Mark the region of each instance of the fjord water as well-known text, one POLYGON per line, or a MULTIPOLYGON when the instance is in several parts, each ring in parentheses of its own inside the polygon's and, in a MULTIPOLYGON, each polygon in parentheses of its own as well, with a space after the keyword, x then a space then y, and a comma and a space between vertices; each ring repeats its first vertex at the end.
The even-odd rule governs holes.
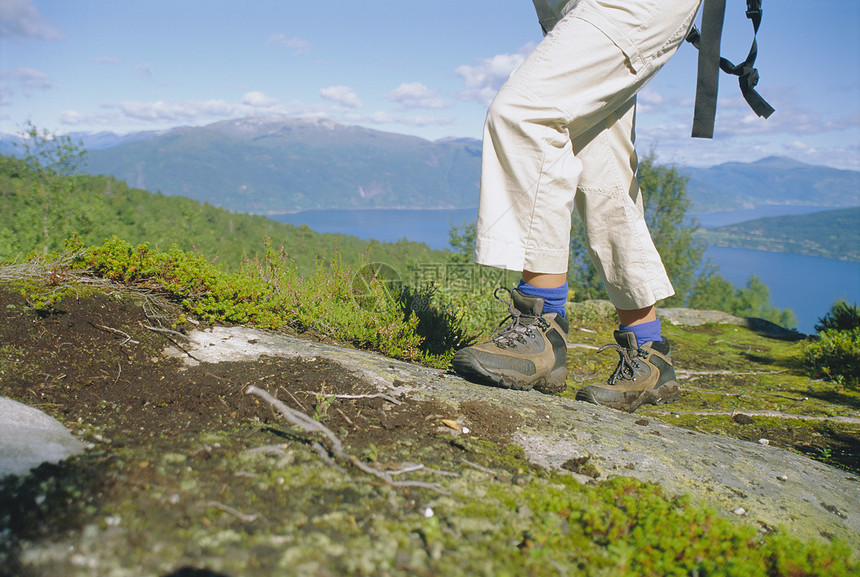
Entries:
MULTIPOLYGON (((844 299, 851 303, 860 303, 860 263, 785 253, 778 253, 736 248, 709 247, 705 257, 720 268, 720 274, 736 286, 743 287, 751 275, 755 275, 770 288, 771 303, 780 308, 791 308, 797 318, 797 330, 809 334, 814 333, 814 326, 837 299, 844 299)), ((271 216, 274 220, 297 225, 305 224, 317 232, 342 233, 361 238, 392 242, 405 238, 411 241, 426 243, 429 247, 440 250, 448 248, 448 235, 452 224, 459 226, 476 221, 477 209, 435 210, 323 210, 271 216)), ((782 211, 777 207, 754 209, 696 216, 704 227, 719 226, 761 217, 782 214, 799 214, 827 209, 824 207, 783 207, 782 211)))

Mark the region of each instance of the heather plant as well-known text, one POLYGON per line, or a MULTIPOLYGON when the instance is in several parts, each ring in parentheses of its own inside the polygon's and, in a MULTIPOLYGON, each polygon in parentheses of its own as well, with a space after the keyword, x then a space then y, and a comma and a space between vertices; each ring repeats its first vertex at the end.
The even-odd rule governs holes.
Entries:
POLYGON ((114 237, 101 246, 79 250, 75 265, 96 275, 129 285, 160 290, 202 320, 209 323, 247 324, 266 329, 314 330, 333 339, 404 360, 422 360, 434 365, 442 365, 444 360, 422 349, 423 338, 416 332, 418 318, 404 318, 403 310, 385 294, 386 289, 378 283, 371 283, 365 287, 381 306, 371 308, 356 306, 352 272, 335 259, 318 261, 314 273, 302 275, 284 251, 275 251, 268 245, 264 256, 247 259, 239 273, 227 273, 198 253, 183 252, 175 247, 165 253, 151 248, 148 244, 135 246, 114 237))
POLYGON ((836 302, 815 327, 818 334, 816 338, 804 346, 801 356, 803 362, 813 375, 835 381, 844 385, 857 386, 860 382, 860 312, 856 306, 840 300, 836 302))
POLYGON ((817 339, 805 345, 802 354, 803 361, 813 375, 822 377, 839 382, 845 385, 856 386, 860 385, 860 326, 849 330, 826 329, 818 334, 817 339))

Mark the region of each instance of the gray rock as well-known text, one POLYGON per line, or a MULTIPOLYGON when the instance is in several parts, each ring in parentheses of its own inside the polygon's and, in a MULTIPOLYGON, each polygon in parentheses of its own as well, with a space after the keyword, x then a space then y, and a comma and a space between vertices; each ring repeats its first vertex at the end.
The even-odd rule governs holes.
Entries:
MULTIPOLYGON (((707 324, 730 324, 745 327, 762 334, 779 338, 802 338, 806 335, 794 330, 787 329, 767 320, 753 317, 740 317, 722 311, 681 308, 659 308, 657 312, 659 317, 664 321, 683 326, 699 326, 707 324)), ((602 300, 590 300, 592 301, 574 302, 568 303, 567 307, 570 312, 585 314, 593 314, 599 316, 611 316, 615 314, 615 309, 610 301, 602 300)))
POLYGON ((807 540, 836 535, 860 551, 860 478, 789 451, 770 446, 685 430, 654 419, 644 420, 637 416, 564 398, 491 388, 469 383, 455 375, 386 358, 375 354, 246 329, 217 327, 210 331, 194 331, 185 352, 174 349, 165 352, 174 356, 184 356, 189 363, 215 363, 225 361, 254 361, 261 356, 318 358, 322 357, 337 361, 386 392, 426 399, 436 399, 455 405, 467 401, 481 400, 522 415, 524 424, 515 435, 515 442, 523 447, 529 460, 542 467, 558 470, 570 459, 589 456, 589 463, 597 468, 601 477, 624 476, 660 484, 670 494, 689 494, 694 500, 714 507, 726 515, 737 519, 736 510, 744 509, 742 520, 772 528, 783 526, 791 535, 807 540))
POLYGON ((57 463, 84 450, 88 446, 77 439, 57 420, 34 408, 4 397, 0 397, 0 478, 9 475, 23 475, 43 463, 57 463))
POLYGON ((722 311, 708 310, 700 310, 684 308, 664 308, 657 311, 660 318, 676 325, 689 326, 698 326, 706 324, 729 324, 746 327, 761 334, 781 338, 802 338, 806 335, 794 330, 787 329, 767 320, 753 317, 739 317, 722 311))

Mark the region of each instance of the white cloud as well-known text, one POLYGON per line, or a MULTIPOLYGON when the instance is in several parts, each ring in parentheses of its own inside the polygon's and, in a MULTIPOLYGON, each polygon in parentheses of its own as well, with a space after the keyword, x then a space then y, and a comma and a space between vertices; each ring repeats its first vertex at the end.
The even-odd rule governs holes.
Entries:
POLYGON ((65 38, 64 34, 52 26, 39 12, 33 5, 32 0, 1 0, 0 5, 0 37, 7 38, 33 38, 47 40, 61 40, 65 38))
POLYGON ((67 110, 60 113, 60 122, 65 125, 76 125, 84 123, 88 120, 86 116, 76 111, 67 110))
POLYGON ((153 73, 150 64, 146 63, 141 63, 135 66, 135 70, 142 76, 148 79, 153 77, 153 73))
MULTIPOLYGON (((12 101, 13 91, 4 83, 0 83, 0 106, 8 106, 12 105, 12 101)), ((4 115, 2 117, 4 120, 8 118, 8 116, 4 115)), ((2 79, 2 74, 0 74, 0 79, 2 79)))
POLYGON ((402 84, 394 90, 385 94, 384 97, 392 102, 396 103, 398 109, 431 108, 437 109, 450 107, 450 103, 438 97, 435 91, 418 82, 402 84))
POLYGON ((14 76, 26 93, 32 90, 46 90, 52 88, 50 77, 45 73, 29 68, 20 68, 15 71, 14 76))
POLYGON ((534 44, 530 43, 521 48, 517 54, 502 54, 486 59, 480 59, 476 66, 462 65, 455 69, 455 73, 463 78, 466 88, 460 95, 464 100, 472 100, 487 105, 492 101, 499 89, 514 69, 520 65, 534 48, 534 44))
POLYGON ((156 123, 190 123, 213 118, 227 118, 235 116, 241 111, 241 107, 226 102, 222 100, 209 100, 207 101, 188 101, 179 103, 162 101, 150 102, 136 102, 132 101, 120 103, 117 107, 126 118, 156 123))
POLYGON ((161 100, 152 102, 130 101, 117 103, 103 104, 99 112, 82 112, 74 110, 66 110, 61 113, 60 120, 61 124, 92 129, 104 126, 116 131, 120 126, 126 129, 147 128, 170 128, 183 125, 191 125, 198 126, 223 120, 256 116, 260 114, 261 104, 267 104, 264 111, 265 116, 280 116, 305 117, 326 116, 325 111, 316 110, 297 103, 279 103, 259 92, 251 92, 244 95, 240 102, 229 102, 217 99, 203 101, 191 100, 178 102, 161 100))
POLYGON ((244 104, 256 108, 269 108, 274 106, 278 103, 277 99, 270 97, 259 91, 253 91, 245 94, 242 99, 242 104, 244 104))
POLYGON ((424 115, 400 115, 381 111, 363 115, 346 115, 343 119, 344 122, 354 124, 395 125, 409 126, 414 127, 437 126, 447 126, 453 124, 455 119, 452 117, 436 117, 424 115))
POLYGON ((346 86, 334 86, 320 89, 320 94, 323 99, 348 108, 357 108, 362 106, 362 103, 353 89, 346 86))
POLYGON ((288 38, 282 34, 277 34, 269 37, 268 44, 285 46, 292 49, 294 55, 300 55, 309 53, 311 49, 311 44, 306 40, 298 38, 288 38))
POLYGON ((677 102, 670 103, 668 99, 651 87, 647 87, 638 93, 637 98, 637 109, 639 112, 656 113, 669 106, 674 110, 678 109, 677 102))

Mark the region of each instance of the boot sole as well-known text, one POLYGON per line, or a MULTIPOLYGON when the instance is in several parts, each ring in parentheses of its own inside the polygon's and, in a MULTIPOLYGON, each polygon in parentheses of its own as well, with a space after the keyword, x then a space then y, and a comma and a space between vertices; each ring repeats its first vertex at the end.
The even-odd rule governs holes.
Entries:
POLYGON ((631 413, 645 404, 659 405, 672 403, 678 400, 680 393, 677 383, 673 381, 669 381, 657 388, 638 392, 634 391, 618 392, 618 399, 607 399, 599 400, 595 395, 596 390, 607 391, 598 387, 588 386, 578 391, 575 398, 578 400, 631 413))
POLYGON ((523 391, 536 390, 545 394, 558 394, 566 389, 566 367, 561 367, 549 373, 539 373, 527 379, 520 378, 510 375, 492 373, 483 367, 474 357, 464 360, 455 357, 452 361, 453 370, 468 380, 475 383, 499 388, 523 391))

